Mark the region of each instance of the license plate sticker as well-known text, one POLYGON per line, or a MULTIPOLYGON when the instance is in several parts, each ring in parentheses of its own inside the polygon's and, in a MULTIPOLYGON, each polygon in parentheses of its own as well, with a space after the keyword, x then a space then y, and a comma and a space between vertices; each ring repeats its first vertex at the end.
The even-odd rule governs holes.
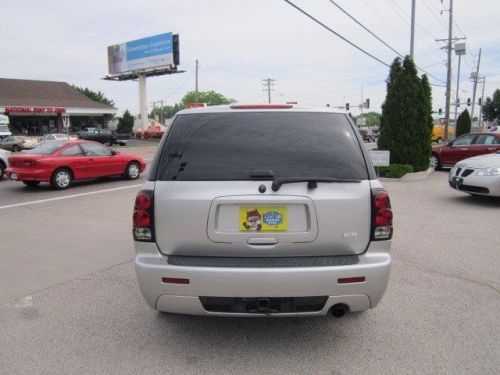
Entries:
POLYGON ((240 231, 246 232, 255 231, 287 231, 288 227, 288 220, 286 207, 240 207, 239 212, 239 225, 240 231))
POLYGON ((12 180, 17 180, 17 174, 16 173, 12 173, 10 177, 12 180))

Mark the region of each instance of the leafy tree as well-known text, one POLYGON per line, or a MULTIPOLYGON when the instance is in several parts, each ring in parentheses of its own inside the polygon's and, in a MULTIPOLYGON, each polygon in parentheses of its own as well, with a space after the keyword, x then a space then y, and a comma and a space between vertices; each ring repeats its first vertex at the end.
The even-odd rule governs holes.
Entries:
POLYGON ((221 94, 215 91, 211 90, 212 91, 190 91, 183 97, 181 101, 184 106, 188 103, 205 103, 209 106, 229 104, 235 101, 233 99, 227 98, 221 94))
POLYGON ((153 119, 155 115, 158 115, 160 122, 165 122, 163 121, 167 119, 173 117, 176 113, 185 108, 185 106, 181 103, 176 103, 172 106, 168 105, 167 106, 159 107, 154 108, 151 112, 151 116, 153 119))
POLYGON ((73 85, 72 87, 79 91, 85 95, 89 98, 97 102, 99 102, 110 106, 114 106, 115 104, 113 100, 106 98, 104 94, 100 91, 94 91, 88 88, 84 88, 73 85))
POLYGON ((386 99, 382 107, 382 113, 380 129, 380 137, 377 147, 391 151, 391 164, 407 164, 412 165, 415 171, 420 171, 428 168, 431 151, 432 117, 432 91, 426 75, 419 79, 414 62, 410 56, 406 56, 402 62, 397 57, 392 64, 387 82, 387 92, 386 99))
POLYGON ((486 121, 500 123, 500 89, 496 89, 493 95, 493 100, 489 96, 485 101, 483 108, 483 116, 486 121))
POLYGON ((457 137, 463 134, 469 133, 471 130, 471 118, 469 113, 467 109, 465 109, 459 116, 457 119, 456 130, 456 137, 457 137))
POLYGON ((119 133, 126 134, 130 134, 132 131, 134 123, 134 118, 131 114, 127 109, 124 113, 122 117, 119 117, 117 129, 118 134, 119 133))
MULTIPOLYGON (((363 115, 363 116, 366 120, 366 126, 380 126, 380 124, 381 114, 376 112, 369 112, 363 115)), ((356 119, 360 117, 359 115, 354 121, 356 122, 356 119)))

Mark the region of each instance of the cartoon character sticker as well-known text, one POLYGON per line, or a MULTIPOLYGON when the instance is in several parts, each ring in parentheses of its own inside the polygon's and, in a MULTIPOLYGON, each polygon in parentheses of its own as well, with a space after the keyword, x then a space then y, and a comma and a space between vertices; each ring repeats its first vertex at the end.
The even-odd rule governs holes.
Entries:
POLYGON ((259 212, 257 208, 252 210, 246 210, 246 220, 247 221, 243 222, 243 227, 251 231, 260 231, 262 228, 261 222, 262 216, 259 212))
POLYGON ((244 232, 253 231, 257 232, 280 231, 288 231, 288 223, 286 207, 240 207, 239 212, 239 229, 244 232))

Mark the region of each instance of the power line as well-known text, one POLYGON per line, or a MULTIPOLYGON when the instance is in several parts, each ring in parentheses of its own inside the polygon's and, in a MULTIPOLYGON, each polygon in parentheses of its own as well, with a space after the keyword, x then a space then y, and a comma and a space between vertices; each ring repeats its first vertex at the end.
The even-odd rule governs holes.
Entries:
POLYGON ((349 13, 346 11, 339 5, 334 1, 332 0, 328 0, 346 15, 360 26, 374 37, 383 44, 394 52, 401 57, 405 57, 397 51, 374 33, 366 27, 349 13))
POLYGON ((290 1, 288 0, 283 0, 287 3, 299 11, 312 20, 320 25, 324 28, 332 33, 352 46, 365 54, 378 62, 386 66, 386 67, 390 67, 390 65, 386 63, 381 60, 355 44, 332 29, 324 24, 320 21, 290 1))
MULTIPOLYGON (((346 15, 354 21, 378 40, 393 51, 394 52, 401 57, 404 58, 404 56, 388 44, 365 26, 348 12, 345 10, 334 1, 332 0, 328 0, 346 15)), ((444 81, 432 75, 422 68, 416 64, 415 63, 416 68, 420 70, 429 76, 443 83, 445 83, 444 81)))

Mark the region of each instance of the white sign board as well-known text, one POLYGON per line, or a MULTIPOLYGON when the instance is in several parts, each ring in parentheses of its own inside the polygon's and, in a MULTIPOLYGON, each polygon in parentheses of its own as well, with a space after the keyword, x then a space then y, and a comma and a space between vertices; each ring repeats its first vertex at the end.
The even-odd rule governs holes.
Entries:
POLYGON ((62 114, 63 128, 68 129, 70 126, 70 120, 69 115, 65 113, 66 114, 62 114))
POLYGON ((378 150, 370 150, 369 152, 372 162, 373 166, 389 166, 390 164, 390 151, 378 150))

